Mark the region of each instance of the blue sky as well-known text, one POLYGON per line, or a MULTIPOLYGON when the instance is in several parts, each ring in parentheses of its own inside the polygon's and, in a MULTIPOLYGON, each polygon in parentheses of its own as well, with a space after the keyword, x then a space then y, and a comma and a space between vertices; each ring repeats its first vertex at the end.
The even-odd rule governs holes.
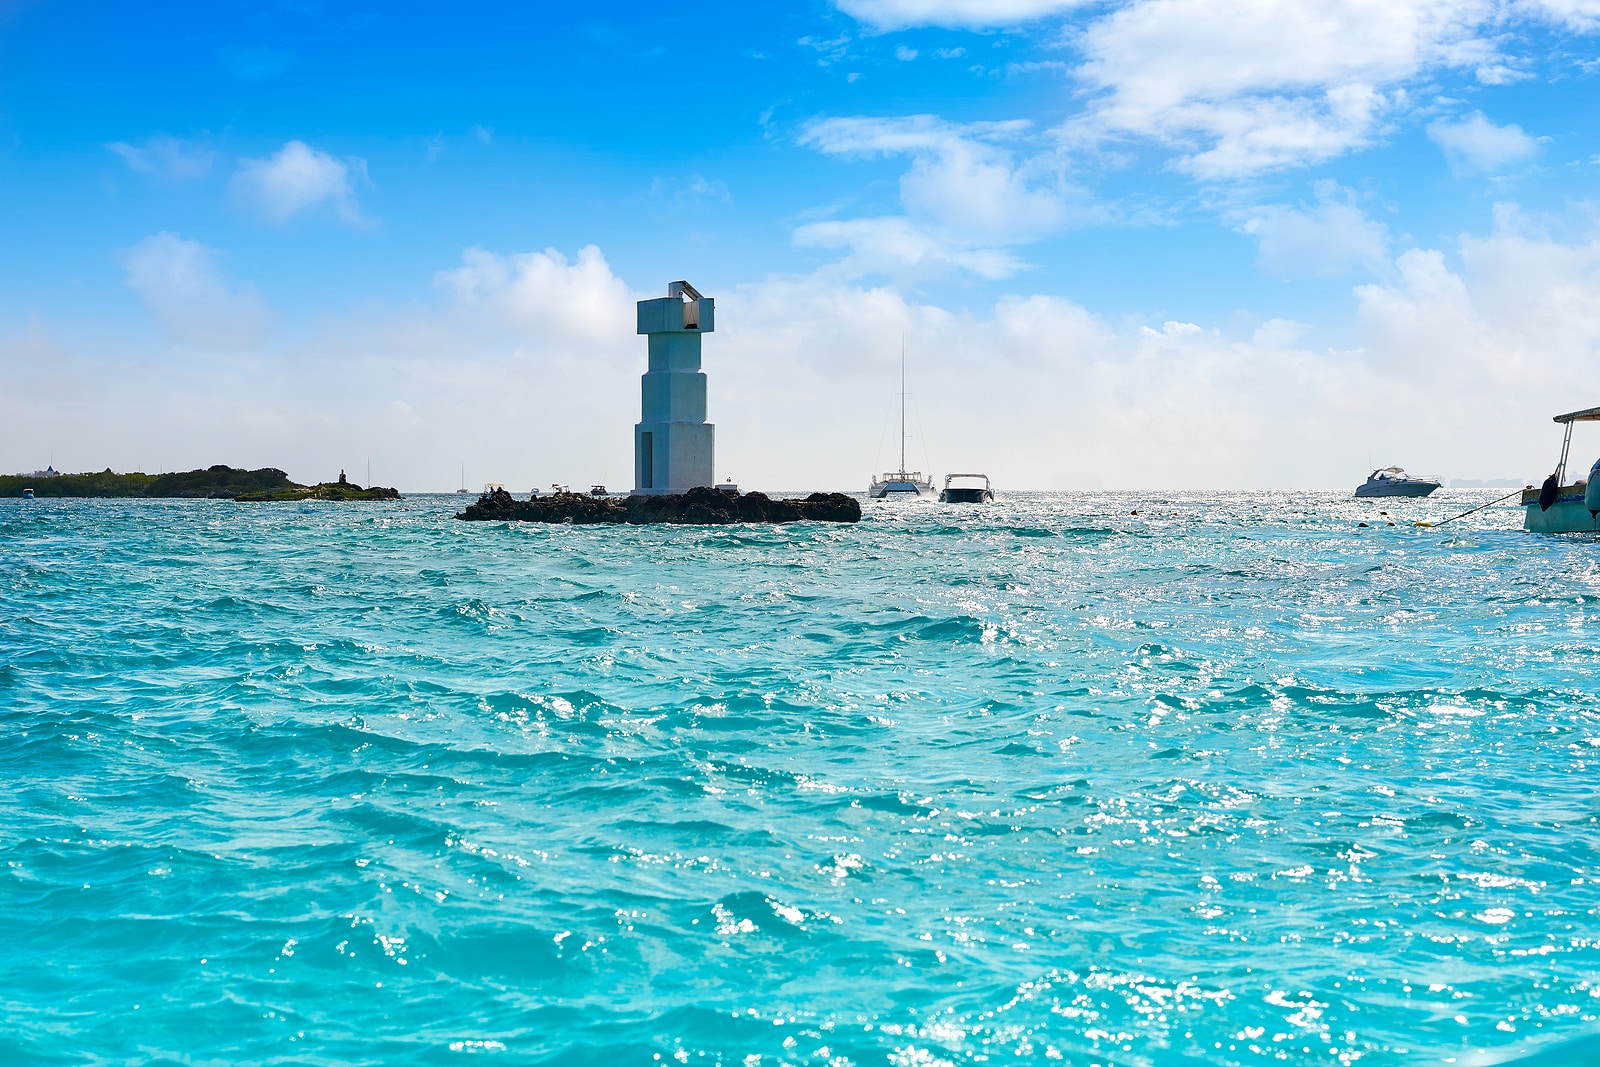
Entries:
POLYGON ((978 468, 1014 488, 1347 486, 1382 462, 1459 477, 1539 477, 1557 446, 1548 415, 1600 402, 1600 248, 1596 235, 1600 0, 1268 2, 1264 0, 843 0, 785 5, 123 5, 0 1, 0 469, 272 464, 305 481, 347 467, 413 490, 495 478, 519 488, 556 481, 626 483, 644 342, 632 336, 631 304, 683 276, 719 300, 718 331, 705 342, 720 466, 749 486, 852 488, 886 460, 884 434, 901 334, 912 357, 917 461, 937 471, 978 468))

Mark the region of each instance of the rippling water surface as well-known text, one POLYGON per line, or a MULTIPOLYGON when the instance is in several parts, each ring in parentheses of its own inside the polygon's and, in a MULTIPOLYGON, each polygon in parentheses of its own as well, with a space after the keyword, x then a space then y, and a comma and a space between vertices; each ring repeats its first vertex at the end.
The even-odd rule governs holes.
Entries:
POLYGON ((1519 511, 1497 507, 1437 531, 1411 527, 1494 495, 1458 492, 1425 502, 1355 502, 1335 494, 1015 495, 989 507, 871 504, 859 526, 580 528, 455 523, 456 497, 383 505, 236 505, 225 502, 0 501, 0 929, 0 1063, 450 1063, 472 1053, 505 1063, 1144 1064, 1588 1062, 1600 1049, 1600 545, 1521 533, 1519 511))

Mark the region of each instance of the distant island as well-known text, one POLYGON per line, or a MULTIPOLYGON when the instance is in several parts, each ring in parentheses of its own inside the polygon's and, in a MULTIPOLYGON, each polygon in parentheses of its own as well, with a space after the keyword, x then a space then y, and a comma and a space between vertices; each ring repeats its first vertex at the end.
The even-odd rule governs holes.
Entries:
POLYGON ((291 481, 285 471, 273 468, 246 470, 219 464, 204 469, 155 475, 138 472, 120 474, 110 471, 74 474, 58 473, 52 470, 30 474, 0 475, 0 497, 21 497, 26 489, 38 498, 152 498, 225 499, 247 501, 341 500, 398 500, 401 495, 393 488, 364 488, 347 483, 342 472, 338 482, 307 486, 291 481))
POLYGON ((577 524, 673 524, 696 525, 814 521, 852 523, 860 520, 862 512, 859 500, 842 493, 814 493, 799 499, 772 498, 761 492, 743 493, 700 487, 682 493, 648 496, 602 497, 566 492, 519 501, 502 488, 487 492, 455 517, 467 521, 516 521, 577 524))
POLYGON ((242 494, 232 498, 239 502, 286 502, 310 500, 337 501, 382 501, 403 499, 395 488, 373 487, 362 488, 347 481, 345 474, 341 471, 339 481, 311 486, 291 485, 280 489, 242 494))

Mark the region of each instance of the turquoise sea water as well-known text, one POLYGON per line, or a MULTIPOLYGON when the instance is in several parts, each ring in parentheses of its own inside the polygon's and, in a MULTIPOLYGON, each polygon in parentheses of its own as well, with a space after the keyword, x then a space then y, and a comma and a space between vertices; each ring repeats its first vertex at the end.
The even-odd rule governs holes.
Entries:
POLYGON ((1520 511, 1497 507, 1438 531, 1411 528, 1495 494, 1456 492, 1425 502, 1354 502, 1339 494, 1018 494, 991 506, 872 505, 859 526, 582 528, 454 523, 455 496, 384 505, 236 505, 226 502, 0 501, 0 930, 0 1063, 454 1063, 929 1064, 1584 1063, 1600 1048, 1600 545, 1520 533, 1520 511))

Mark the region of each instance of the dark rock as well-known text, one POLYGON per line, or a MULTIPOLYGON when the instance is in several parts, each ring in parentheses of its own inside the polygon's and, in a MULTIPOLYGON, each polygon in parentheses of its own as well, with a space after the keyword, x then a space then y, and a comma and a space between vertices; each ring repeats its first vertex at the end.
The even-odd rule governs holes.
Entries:
POLYGON ((582 525, 608 523, 646 524, 661 523, 699 525, 739 523, 779 523, 802 521, 857 522, 862 515, 859 501, 843 493, 814 493, 801 500, 773 499, 758 491, 743 494, 699 486, 682 494, 618 497, 597 497, 576 493, 561 493, 518 501, 502 488, 485 494, 455 517, 468 521, 525 521, 582 525))

